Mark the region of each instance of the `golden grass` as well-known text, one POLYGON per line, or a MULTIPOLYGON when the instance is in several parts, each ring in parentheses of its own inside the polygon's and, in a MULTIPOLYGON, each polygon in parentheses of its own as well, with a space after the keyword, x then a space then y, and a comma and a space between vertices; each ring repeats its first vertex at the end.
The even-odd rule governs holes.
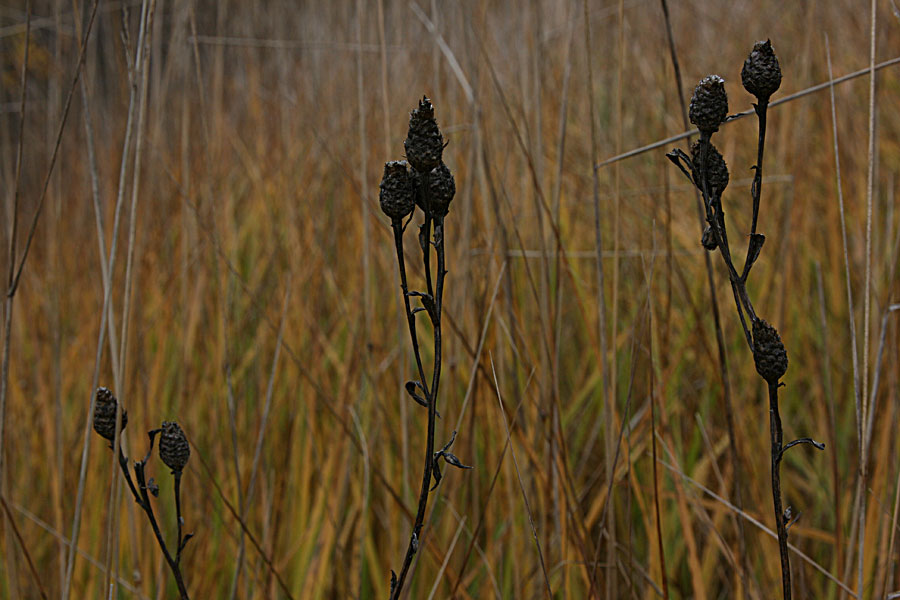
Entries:
MULTIPOLYGON (((193 598, 283 598, 273 568, 296 598, 384 597, 407 544, 421 468, 425 413, 401 391, 414 369, 402 315, 390 227, 376 205, 381 163, 401 157, 408 113, 423 92, 433 98, 459 191, 447 220, 448 270, 439 446, 459 427, 454 453, 475 471, 449 471, 432 497, 408 598, 539 598, 546 588, 523 499, 526 493, 555 597, 657 597, 662 581, 654 508, 650 397, 654 392, 663 552, 671 598, 776 597, 780 576, 776 540, 746 520, 750 589, 741 589, 735 512, 691 482, 732 500, 734 486, 714 334, 693 196, 659 149, 599 170, 609 373, 604 373, 599 331, 588 95, 581 2, 417 4, 443 37, 448 54, 406 3, 314 3, 299 9, 291 2, 197 4, 157 2, 137 211, 130 215, 131 162, 112 292, 115 331, 122 335, 128 225, 136 224, 129 334, 118 396, 129 412, 125 452, 139 458, 146 450, 145 431, 177 418, 194 447, 182 485, 186 531, 195 533, 182 560, 193 598), (247 493, 270 380, 273 394, 253 493, 247 493), (615 393, 610 424, 602 423, 604 378, 615 393), (494 384, 492 360, 511 433, 510 450, 494 384), (452 55, 472 92, 472 102, 448 60, 452 55), (565 104, 561 91, 568 56, 573 61, 565 104), (611 485, 607 468, 609 449, 619 452, 611 485), (286 294, 281 355, 273 367, 286 294), (246 558, 233 587, 241 544, 246 558), (233 419, 229 408, 227 372, 233 389, 233 419), (568 18, 576 27, 569 55, 568 18)), ((793 555, 795 598, 840 598, 836 579, 855 591, 857 539, 853 523, 858 443, 828 90, 770 109, 760 230, 769 238, 748 285, 760 313, 780 330, 791 359, 781 404, 787 439, 810 435, 829 444, 824 454, 800 447, 787 454, 781 479, 786 503, 803 513, 790 541, 832 577, 793 555), (816 272, 820 267, 825 305, 822 323, 816 272), (830 431, 828 396, 835 398, 834 431, 830 431)), ((104 297, 82 107, 77 93, 35 240, 14 301, 5 439, 4 499, 49 597, 60 597, 73 512, 104 297)), ((900 300, 896 264, 899 66, 878 72, 869 379, 880 368, 870 449, 862 597, 881 598, 900 587, 896 537, 900 387, 898 312, 888 318, 882 361, 875 364, 884 312, 900 300)), ((835 77, 869 65, 868 14, 855 3, 691 3, 669 6, 686 87, 712 71, 725 77, 732 113, 751 107, 739 83, 740 64, 756 39, 771 37, 786 77, 776 98, 827 80, 825 34, 829 36, 835 77)), ((589 5, 600 159, 682 132, 661 7, 656 2, 625 2, 589 5)), ((67 3, 35 2, 17 248, 35 209, 79 46, 67 3)), ((111 237, 129 94, 118 12, 101 6, 85 65, 107 252, 111 237)), ((720 259, 715 258, 747 515, 772 528, 766 399, 733 311, 720 259)), ((864 76, 834 88, 857 329, 862 332, 869 81, 864 76)), ((71 598, 104 598, 111 454, 95 435, 90 450, 71 598)), ((125 493, 115 505, 119 597, 172 597, 176 590, 145 520, 125 493)), ((755 158, 755 122, 748 118, 725 126, 717 139, 733 177, 724 201, 733 237, 750 227, 749 167, 755 158)), ((7 207, 11 203, 24 30, 2 28, 3 105, 0 159, 7 207)), ((0 599, 37 597, 23 549, 3 518, 0 599)), ((878 15, 877 62, 900 55, 898 22, 885 4, 878 15)), ((161 487, 157 511, 169 539, 175 535, 170 476, 155 458, 149 469, 161 487)), ((105 340, 99 383, 114 387, 109 345, 105 340)), ((131 44, 135 42, 141 3, 130 3, 131 44)), ((6 10, 0 28, 24 23, 24 14, 6 10)), ((3 249, 8 246, 9 212, 3 212, 3 249)))

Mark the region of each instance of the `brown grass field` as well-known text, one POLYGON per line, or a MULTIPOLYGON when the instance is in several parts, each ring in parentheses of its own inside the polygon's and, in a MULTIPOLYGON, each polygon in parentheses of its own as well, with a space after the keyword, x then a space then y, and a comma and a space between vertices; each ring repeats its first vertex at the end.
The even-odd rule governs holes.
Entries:
MULTIPOLYGON (((90 429, 89 410, 96 385, 110 387, 129 413, 122 448, 134 460, 147 453, 148 431, 177 418, 193 450, 182 481, 185 579, 192 598, 385 598, 406 550, 421 484, 426 413, 402 389, 415 372, 389 223, 378 207, 383 162, 402 158, 409 114, 424 93, 433 100, 458 190, 446 222, 447 266, 438 447, 459 430, 453 452, 475 470, 448 469, 432 496, 405 598, 780 598, 781 574, 772 503, 767 388, 754 369, 718 254, 712 254, 736 445, 729 445, 728 412, 695 194, 664 155, 685 138, 597 168, 591 165, 686 131, 661 1, 651 0, 220 2, 157 0, 103 1, 90 22, 94 1, 21 0, 0 6, 0 235, 3 282, 22 265, 15 293, 3 302, 3 390, 0 405, 0 599, 175 598, 178 590, 150 528, 105 442, 90 429)), ((824 453, 803 445, 786 454, 781 474, 784 502, 802 515, 789 531, 795 599, 900 598, 900 278, 897 273, 900 238, 900 63, 867 70, 900 55, 900 9, 892 2, 668 1, 685 103, 697 81, 710 72, 724 76, 732 114, 752 107, 740 81, 741 65, 756 40, 771 38, 785 75, 773 102, 830 79, 865 72, 770 108, 759 229, 768 239, 747 286, 758 310, 781 334, 791 360, 780 395, 786 440, 809 436, 827 444, 824 453)), ((724 124, 715 139, 732 172, 723 201, 741 262, 750 219, 750 180, 756 156, 756 119, 749 117, 724 124)), ((169 545, 176 536, 173 479, 154 453, 146 468, 160 488, 153 507, 169 545)), ((422 263, 408 261, 411 286, 422 289, 422 263)), ((433 359, 430 330, 422 316, 425 361, 433 359)))

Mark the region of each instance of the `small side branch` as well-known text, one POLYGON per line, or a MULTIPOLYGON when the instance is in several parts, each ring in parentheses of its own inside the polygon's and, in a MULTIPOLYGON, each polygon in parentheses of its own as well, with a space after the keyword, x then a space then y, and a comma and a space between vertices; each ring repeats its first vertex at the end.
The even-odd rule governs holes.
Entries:
POLYGON ((797 439, 790 442, 783 447, 778 458, 779 462, 782 460, 784 455, 788 449, 797 445, 804 444, 808 444, 813 446, 820 451, 824 451, 825 447, 825 443, 818 442, 808 436, 803 438, 797 439))

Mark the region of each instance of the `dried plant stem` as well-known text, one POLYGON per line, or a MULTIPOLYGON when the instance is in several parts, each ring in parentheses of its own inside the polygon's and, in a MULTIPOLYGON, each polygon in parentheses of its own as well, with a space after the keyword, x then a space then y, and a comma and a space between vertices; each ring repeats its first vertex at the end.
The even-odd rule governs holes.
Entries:
MULTIPOLYGON (((434 358, 431 385, 427 386, 424 368, 420 352, 414 312, 411 307, 403 250, 403 226, 400 220, 394 219, 392 223, 401 279, 401 287, 410 335, 422 387, 427 405, 427 426, 425 456, 422 482, 412 534, 402 566, 391 593, 392 600, 398 599, 418 549, 425 517, 435 459, 435 427, 437 395, 441 372, 441 318, 442 298, 445 275, 444 218, 425 210, 426 214, 419 233, 419 239, 423 254, 423 263, 428 296, 432 299, 432 309, 427 311, 432 323, 434 342, 434 358), (432 279, 430 249, 433 243, 435 249, 437 271, 432 279)), ((419 184, 419 191, 424 206, 429 206, 429 174, 421 174, 419 184)))
MULTIPOLYGON (((756 234, 762 185, 762 178, 765 136, 766 132, 768 99, 762 99, 754 106, 758 119, 758 145, 757 162, 754 168, 755 173, 751 187, 751 194, 753 202, 753 212, 751 228, 751 234, 756 234)), ((743 276, 745 278, 751 264, 751 255, 748 253, 744 267, 743 276)))
MULTIPOLYGON (((401 282, 401 288, 413 350, 420 378, 421 385, 427 386, 427 382, 419 348, 415 317, 412 311, 410 300, 407 275, 406 272, 402 238, 404 227, 401 222, 393 222, 393 230, 401 282)), ((425 386, 424 393, 429 396, 428 388, 425 386)))
POLYGON ((758 373, 767 382, 770 402, 771 465, 772 493, 780 555, 784 600, 791 599, 791 577, 787 530, 793 521, 789 509, 783 510, 780 476, 780 464, 786 450, 799 444, 810 444, 822 451, 826 447, 810 438, 800 438, 783 445, 783 432, 776 391, 787 368, 787 355, 777 330, 757 316, 746 288, 747 279, 766 238, 756 232, 760 205, 767 110, 770 96, 781 84, 781 73, 770 42, 758 42, 745 64, 741 79, 745 89, 758 98, 753 107, 758 119, 757 162, 751 192, 753 205, 752 222, 745 262, 740 275, 735 268, 728 239, 721 198, 728 175, 724 161, 710 143, 711 136, 725 119, 727 101, 723 88, 719 97, 712 96, 710 84, 722 86, 722 79, 715 76, 704 79, 696 89, 691 106, 691 119, 701 128, 699 154, 696 147, 692 150, 693 158, 677 148, 667 155, 702 193, 709 229, 704 231, 703 244, 710 251, 718 249, 727 268, 739 318, 758 373), (705 117, 715 110, 721 110, 721 117, 715 114, 713 123, 705 117), (747 323, 748 318, 752 325, 752 335, 747 323))
POLYGON ((791 582, 790 561, 788 550, 787 534, 782 505, 780 479, 780 465, 783 452, 783 432, 778 403, 778 391, 779 384, 775 382, 768 382, 768 388, 770 411, 771 462, 771 472, 773 501, 776 520, 782 574, 783 596, 784 600, 791 600, 791 582))
MULTIPOLYGON (((172 572, 182 600, 190 600, 178 560, 172 557, 166 545, 156 519, 150 502, 143 461, 135 462, 135 476, 140 493, 139 497, 135 498, 139 505, 146 513, 152 529, 166 561, 172 572)), ((180 560, 181 542, 181 527, 179 522, 179 547, 176 554, 180 560)), ((179 481, 180 477, 177 477, 175 487, 176 500, 178 497, 179 481)), ((180 520, 180 506, 177 511, 180 520)))
POLYGON ((181 470, 174 472, 174 496, 176 508, 177 532, 177 547, 175 561, 176 565, 180 565, 181 555, 184 547, 183 524, 183 520, 181 508, 181 500, 180 489, 182 474, 181 470))

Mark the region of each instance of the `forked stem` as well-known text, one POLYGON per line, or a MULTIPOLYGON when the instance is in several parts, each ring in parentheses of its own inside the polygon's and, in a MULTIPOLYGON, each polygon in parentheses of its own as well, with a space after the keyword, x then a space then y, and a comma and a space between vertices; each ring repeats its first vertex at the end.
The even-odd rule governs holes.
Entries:
POLYGON ((147 460, 152 450, 155 433, 151 431, 151 443, 150 450, 143 460, 134 462, 134 479, 132 479, 127 459, 119 447, 118 461, 126 481, 135 501, 146 514, 151 527, 166 561, 172 572, 178 588, 181 600, 190 600, 184 578, 180 568, 180 556, 185 543, 182 536, 182 525, 180 495, 180 487, 181 471, 172 472, 175 477, 174 491, 176 506, 176 514, 178 522, 178 533, 176 557, 173 559, 163 537, 154 513, 149 496, 149 487, 146 480, 145 469, 147 460))
MULTIPOLYGON (((424 370, 420 356, 414 318, 410 305, 403 257, 402 230, 398 228, 398 222, 394 222, 395 242, 401 274, 401 283, 412 342, 428 406, 426 449, 422 482, 417 511, 410 540, 399 575, 392 583, 391 600, 399 598, 406 578, 418 549, 426 510, 435 458, 434 454, 435 436, 436 403, 441 371, 441 318, 442 296, 445 273, 445 260, 443 226, 443 217, 430 214, 429 199, 425 196, 422 203, 426 208, 426 216, 420 232, 424 266, 428 290, 428 296, 432 298, 434 309, 427 311, 432 322, 434 337, 434 364, 430 389, 426 388, 424 370), (434 243, 437 259, 437 271, 434 287, 432 288, 430 261, 431 231, 434 226, 434 243)), ((423 180, 419 190, 424 196, 428 188, 427 175, 422 175, 423 180)))

